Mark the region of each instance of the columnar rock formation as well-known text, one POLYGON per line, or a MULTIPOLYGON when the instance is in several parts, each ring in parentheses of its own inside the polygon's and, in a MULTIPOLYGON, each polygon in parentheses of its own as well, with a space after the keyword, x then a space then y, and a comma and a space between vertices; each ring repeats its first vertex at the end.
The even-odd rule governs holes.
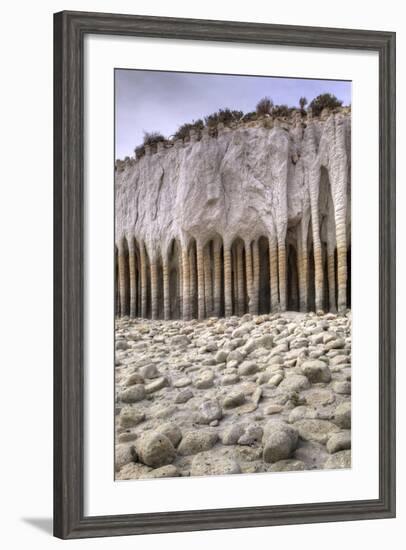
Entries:
POLYGON ((148 146, 144 157, 116 162, 116 311, 118 315, 159 319, 185 319, 263 313, 283 310, 318 311, 344 311, 350 304, 350 187, 351 115, 348 108, 334 113, 323 112, 317 119, 309 115, 303 120, 298 112, 286 120, 268 118, 250 123, 242 123, 231 129, 219 125, 215 138, 204 129, 200 139, 193 133, 188 141, 177 140, 174 144, 161 144, 153 154, 148 146))

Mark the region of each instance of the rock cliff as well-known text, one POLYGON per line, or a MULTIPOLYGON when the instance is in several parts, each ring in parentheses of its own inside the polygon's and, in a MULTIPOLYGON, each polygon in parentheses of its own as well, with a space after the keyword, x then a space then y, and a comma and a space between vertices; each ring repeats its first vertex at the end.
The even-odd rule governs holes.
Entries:
POLYGON ((145 157, 116 162, 115 182, 116 212, 115 220, 117 301, 116 314, 167 319, 252 314, 283 310, 344 311, 350 304, 350 195, 351 115, 348 108, 333 113, 325 112, 317 119, 309 115, 303 119, 298 112, 286 120, 268 118, 230 128, 218 126, 215 138, 205 129, 199 137, 193 132, 187 142, 179 140, 172 144, 160 143, 154 154, 147 146, 145 157))

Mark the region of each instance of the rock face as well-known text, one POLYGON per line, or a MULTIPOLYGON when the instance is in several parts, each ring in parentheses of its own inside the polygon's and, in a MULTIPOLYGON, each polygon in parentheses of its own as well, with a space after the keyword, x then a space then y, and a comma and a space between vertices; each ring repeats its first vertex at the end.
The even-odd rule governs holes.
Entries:
POLYGON ((346 264, 350 249, 350 151, 351 115, 347 108, 334 113, 325 113, 319 118, 302 119, 298 113, 288 120, 269 119, 239 124, 233 129, 218 127, 214 138, 204 130, 200 138, 176 142, 170 147, 162 144, 154 155, 149 151, 140 159, 117 163, 115 180, 116 200, 116 299, 118 315, 157 319, 188 319, 274 312, 279 310, 322 311, 344 311, 349 305, 350 265, 346 264))

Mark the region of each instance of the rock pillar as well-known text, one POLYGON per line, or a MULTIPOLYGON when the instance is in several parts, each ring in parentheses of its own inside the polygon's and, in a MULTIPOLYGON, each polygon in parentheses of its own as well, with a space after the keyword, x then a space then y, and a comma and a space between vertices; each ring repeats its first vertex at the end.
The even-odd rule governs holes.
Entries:
POLYGON ((214 260, 213 258, 214 268, 214 274, 213 278, 214 286, 213 298, 214 304, 214 315, 220 318, 221 312, 221 242, 218 238, 213 241, 213 252, 214 260))
POLYGON ((153 320, 158 319, 158 276, 157 261, 155 257, 151 257, 150 267, 151 285, 151 315, 153 320))
POLYGON ((254 240, 252 246, 253 270, 252 295, 252 313, 256 315, 259 313, 259 287, 260 269, 259 246, 258 240, 254 240))
POLYGON ((129 306, 129 301, 127 285, 127 261, 125 247, 123 242, 120 242, 118 249, 118 271, 119 283, 120 305, 120 312, 122 316, 128 315, 129 311, 128 304, 129 306))
POLYGON ((163 264, 163 291, 164 313, 164 319, 169 321, 170 317, 170 291, 169 276, 168 253, 164 251, 163 264))
POLYGON ((202 320, 205 316, 205 295, 204 288, 205 290, 204 277, 204 267, 203 248, 201 243, 196 243, 197 268, 198 288, 198 318, 202 320))
POLYGON ((307 244, 308 220, 305 224, 301 223, 298 237, 297 258, 298 267, 297 265, 299 284, 299 307, 301 312, 307 312, 308 306, 308 249, 307 244))
POLYGON ((145 245, 142 241, 140 245, 141 281, 141 317, 146 319, 147 315, 147 261, 145 247, 145 245))
POLYGON ((211 261, 209 244, 207 244, 203 251, 204 271, 204 285, 205 303, 206 317, 210 317, 213 312, 213 295, 212 288, 211 265, 211 261))
POLYGON ((189 258, 188 251, 186 246, 184 246, 181 253, 182 263, 182 283, 183 281, 182 290, 182 314, 183 320, 188 320, 191 318, 190 313, 190 271, 189 258))
POLYGON ((236 268, 237 288, 238 294, 236 311, 239 316, 244 315, 245 311, 245 292, 244 275, 243 252, 243 243, 239 240, 236 246, 236 268))
POLYGON ((270 273, 270 308, 273 313, 280 310, 279 300, 278 277, 278 256, 277 241, 275 236, 271 235, 269 239, 269 251, 270 273))
POLYGON ((190 278, 190 318, 196 318, 196 314, 195 305, 197 294, 197 276, 196 261, 196 257, 195 250, 193 246, 190 247, 189 256, 190 278))
POLYGON ((245 247, 245 255, 246 277, 246 293, 248 297, 248 309, 249 313, 254 314, 253 305, 253 275, 252 256, 251 245, 250 241, 246 241, 244 245, 245 247))
POLYGON ((278 244, 278 267, 279 287, 279 291, 280 311, 286 311, 286 246, 284 241, 280 241, 278 244))
POLYGON ((347 305, 347 254, 346 229, 345 220, 341 220, 341 215, 336 216, 336 231, 337 253, 337 269, 338 311, 341 313, 346 311, 347 305))
POLYGON ((232 296, 232 283, 231 260, 231 251, 229 245, 224 244, 224 285, 225 307, 225 316, 227 317, 231 316, 233 311, 232 296))
POLYGON ((129 268, 130 290, 130 317, 134 318, 136 317, 137 299, 137 279, 136 262, 135 247, 134 240, 130 239, 128 242, 129 248, 129 268))

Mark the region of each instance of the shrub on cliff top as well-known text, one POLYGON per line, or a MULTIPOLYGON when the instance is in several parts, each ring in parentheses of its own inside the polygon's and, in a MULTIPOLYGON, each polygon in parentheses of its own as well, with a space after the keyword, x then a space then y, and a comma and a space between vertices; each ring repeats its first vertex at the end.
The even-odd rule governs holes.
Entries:
POLYGON ((199 119, 190 123, 186 123, 181 125, 172 137, 176 140, 179 139, 184 139, 188 138, 191 130, 194 130, 198 132, 202 130, 204 126, 203 120, 199 119))
POLYGON ((134 151, 137 159, 138 159, 145 155, 145 147, 142 145, 135 147, 134 151))
POLYGON ((256 111, 252 111, 247 113, 242 117, 242 121, 245 122, 253 121, 257 120, 258 116, 256 111))
POLYGON ((312 100, 309 106, 312 110, 313 116, 319 116, 324 108, 334 109, 342 106, 342 101, 338 100, 338 98, 332 94, 328 93, 323 93, 325 94, 321 94, 312 100))
POLYGON ((166 138, 161 133, 157 132, 144 132, 143 143, 144 147, 146 145, 155 146, 158 142, 162 142, 166 141, 166 138))
POLYGON ((291 113, 291 112, 295 110, 294 108, 289 108, 287 105, 283 104, 281 105, 277 105, 273 107, 272 111, 272 115, 276 117, 288 117, 291 113))
POLYGON ((256 108, 256 112, 258 116, 262 116, 268 114, 270 115, 272 113, 272 109, 274 105, 272 100, 268 97, 264 97, 257 103, 256 108))
POLYGON ((307 98, 302 96, 299 100, 300 111, 303 116, 305 113, 305 106, 306 106, 308 102, 307 98))
POLYGON ((227 108, 226 109, 222 109, 205 117, 205 123, 209 128, 215 126, 219 123, 222 123, 226 125, 230 124, 230 123, 239 121, 243 117, 244 113, 238 110, 231 110, 227 108))

